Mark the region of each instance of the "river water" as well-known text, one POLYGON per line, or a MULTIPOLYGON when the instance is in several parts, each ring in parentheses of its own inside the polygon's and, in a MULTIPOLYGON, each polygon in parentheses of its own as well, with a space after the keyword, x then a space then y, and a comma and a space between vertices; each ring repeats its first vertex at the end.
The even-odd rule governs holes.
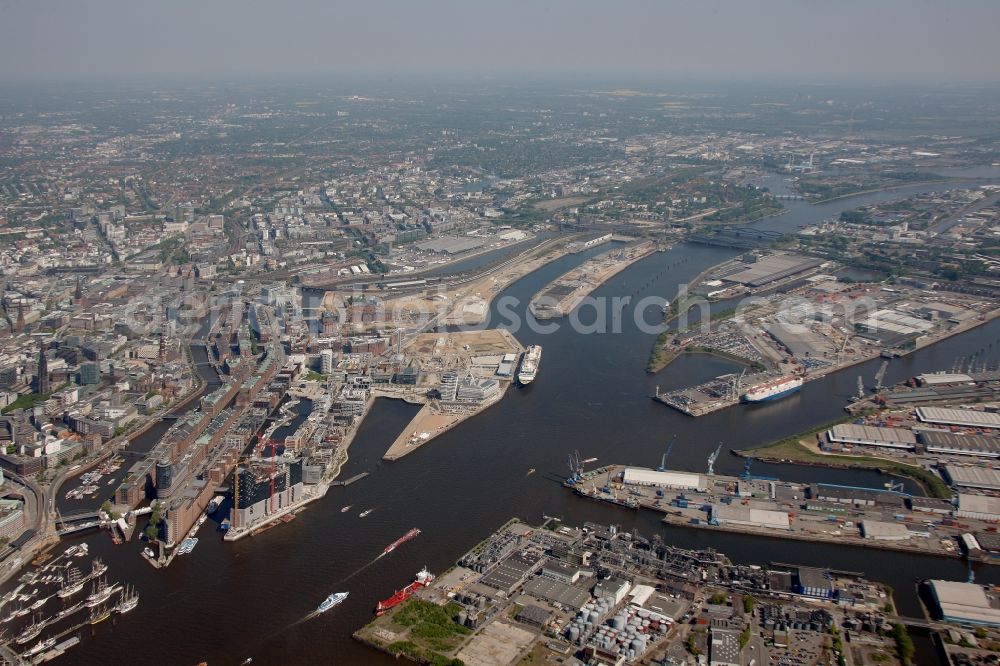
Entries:
MULTIPOLYGON (((613 522, 648 535, 658 530, 668 543, 689 547, 714 547, 740 563, 792 562, 859 571, 893 586, 901 613, 919 615, 913 580, 931 576, 964 581, 967 572, 960 561, 661 525, 652 512, 631 512, 577 498, 561 487, 569 450, 601 461, 656 466, 668 442, 675 439, 670 468, 702 471, 709 453, 721 443, 726 450, 764 443, 839 417, 860 373, 870 378, 878 367, 878 360, 807 384, 799 394, 775 403, 729 409, 694 420, 649 399, 657 385, 664 389, 716 376, 731 366, 711 357, 684 357, 654 376, 643 372, 653 336, 636 326, 628 304, 620 332, 581 334, 564 324, 554 333, 540 334, 521 326, 516 335, 523 344, 543 344, 544 354, 538 379, 529 387, 512 390, 499 404, 396 463, 383 463, 380 457, 417 408, 391 399, 378 401, 356 436, 343 477, 367 470, 372 475, 346 488, 336 487, 291 523, 235 543, 223 543, 207 522, 196 550, 159 572, 139 558, 142 543, 114 546, 105 533, 85 537, 94 552, 110 563, 110 578, 135 584, 142 596, 138 610, 101 625, 56 664, 106 664, 144 660, 159 664, 237 664, 252 656, 255 664, 395 663, 349 639, 352 632, 370 619, 373 605, 410 580, 421 565, 439 573, 513 515, 535 523, 548 514, 572 523, 613 522), (301 620, 332 591, 350 591, 350 598, 336 609, 309 621, 301 620), (375 559, 384 547, 414 526, 423 533, 384 559, 375 559), (361 520, 357 513, 371 507, 373 514, 361 520)), ((709 266, 735 255, 734 250, 681 244, 640 261, 599 288, 594 296, 673 297, 678 287, 709 266)), ((919 372, 949 368, 956 357, 981 349, 984 361, 1000 358, 1000 322, 994 322, 889 364, 888 381, 898 381, 919 372)), ((758 224, 781 231, 836 215, 840 210, 901 194, 899 190, 814 206, 790 201, 788 213, 758 224)), ((757 464, 753 471, 789 479, 881 487, 886 479, 875 473, 757 464)), ((519 300, 513 312, 521 317, 531 296, 554 278, 602 249, 568 256, 517 281, 501 294, 519 300)), ((720 474, 738 474, 742 461, 724 454, 715 465, 720 474)), ((976 579, 1000 583, 1000 568, 982 568, 976 579)), ((493 321, 499 321, 499 298, 490 310, 493 321)))

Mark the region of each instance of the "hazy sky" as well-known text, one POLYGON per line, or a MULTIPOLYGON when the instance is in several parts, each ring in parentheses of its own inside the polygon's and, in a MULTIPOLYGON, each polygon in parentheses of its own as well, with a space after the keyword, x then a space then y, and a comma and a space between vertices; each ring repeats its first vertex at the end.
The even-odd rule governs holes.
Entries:
POLYGON ((506 0, 369 0, 363 3, 321 0, 0 0, 0 80, 62 80, 78 78, 214 78, 335 77, 372 74, 533 76, 572 75, 661 77, 666 80, 691 79, 914 81, 1000 81, 1000 0, 506 0))

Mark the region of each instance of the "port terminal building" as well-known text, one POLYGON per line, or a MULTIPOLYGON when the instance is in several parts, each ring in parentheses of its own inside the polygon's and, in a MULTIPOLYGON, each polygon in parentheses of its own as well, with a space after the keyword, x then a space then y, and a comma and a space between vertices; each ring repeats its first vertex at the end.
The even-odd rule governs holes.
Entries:
POLYGON ((711 523, 721 525, 735 525, 770 529, 775 530, 791 530, 789 515, 785 511, 781 511, 740 504, 727 504, 723 503, 711 505, 711 523))
POLYGON ((660 471, 631 467, 626 467, 622 474, 622 482, 627 485, 654 487, 676 490, 706 491, 708 487, 708 478, 704 475, 695 473, 675 471, 660 471))
POLYGON ((916 411, 918 419, 922 422, 927 423, 974 428, 981 428, 996 429, 1000 428, 1000 414, 978 410, 935 407, 918 407, 916 411))
POLYGON ((927 583, 941 618, 946 621, 969 625, 1000 626, 1000 596, 984 587, 976 584, 938 580, 932 580, 927 583))
POLYGON ((1000 498, 982 495, 960 493, 958 500, 958 507, 955 513, 957 517, 996 522, 1000 520, 1000 498))
POLYGON ((961 488, 967 488, 994 491, 1000 490, 1000 472, 987 468, 958 465, 945 465, 944 471, 945 476, 951 485, 961 488))
POLYGON ((1000 438, 985 435, 967 434, 959 434, 937 428, 911 430, 903 428, 880 427, 850 424, 839 424, 826 431, 826 438, 828 442, 837 444, 914 451, 920 453, 969 456, 983 458, 1000 458, 1000 438))

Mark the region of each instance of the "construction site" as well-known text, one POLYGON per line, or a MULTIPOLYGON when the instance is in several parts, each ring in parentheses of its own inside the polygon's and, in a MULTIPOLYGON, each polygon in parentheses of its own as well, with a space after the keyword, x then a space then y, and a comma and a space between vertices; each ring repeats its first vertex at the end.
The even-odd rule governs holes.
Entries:
POLYGON ((584 298, 609 279, 634 263, 660 249, 654 241, 634 241, 630 242, 593 257, 579 266, 562 275, 532 297, 528 308, 536 319, 548 319, 566 316, 580 304, 584 298))
POLYGON ((396 460, 412 452, 435 437, 495 404, 511 385, 523 348, 510 332, 502 329, 480 331, 422 334, 412 340, 406 350, 420 371, 417 383, 407 390, 408 396, 392 395, 424 404, 383 456, 387 460, 396 460))

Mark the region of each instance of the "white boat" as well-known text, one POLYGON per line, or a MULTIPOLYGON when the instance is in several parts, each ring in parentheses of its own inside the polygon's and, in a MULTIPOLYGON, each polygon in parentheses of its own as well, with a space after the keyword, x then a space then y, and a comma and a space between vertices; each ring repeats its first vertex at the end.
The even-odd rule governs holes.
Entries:
POLYGON ((364 511, 363 511, 359 514, 359 518, 363 518, 367 516, 372 513, 375 509, 368 509, 364 511))
POLYGON ((191 552, 197 544, 199 540, 197 537, 190 537, 183 540, 178 550, 179 555, 187 554, 191 552))
POLYGON ((95 584, 93 593, 88 596, 83 605, 92 608, 101 604, 108 600, 114 593, 121 589, 120 584, 109 585, 106 580, 102 579, 95 584))
POLYGON ((750 386, 741 397, 742 401, 748 403, 756 403, 776 400, 789 395, 799 390, 803 384, 803 380, 799 377, 785 376, 750 386))
POLYGON ((56 637, 51 637, 43 641, 41 641, 24 653, 24 656, 30 657, 45 651, 53 647, 56 643, 56 637))
POLYGON ((126 613, 134 609, 138 605, 139 595, 134 589, 135 588, 130 589, 127 587, 123 590, 120 602, 116 605, 114 610, 119 613, 126 613))
POLYGON ((339 604, 346 600, 349 595, 349 592, 340 592, 338 593, 334 593, 330 595, 320 604, 316 610, 317 613, 322 613, 339 604))
POLYGON ((523 385, 530 384, 536 377, 541 358, 542 348, 540 345, 532 345, 527 348, 527 350, 522 358, 520 367, 517 378, 518 382, 523 385))
POLYGON ((342 506, 341 513, 345 513, 351 509, 352 505, 347 505, 343 507, 342 506))
POLYGON ((23 644, 35 638, 39 635, 46 625, 46 623, 42 621, 37 621, 26 627, 15 639, 17 644, 23 644))
POLYGON ((223 502, 225 498, 223 495, 217 495, 211 500, 206 509, 206 514, 213 514, 220 507, 223 502))

